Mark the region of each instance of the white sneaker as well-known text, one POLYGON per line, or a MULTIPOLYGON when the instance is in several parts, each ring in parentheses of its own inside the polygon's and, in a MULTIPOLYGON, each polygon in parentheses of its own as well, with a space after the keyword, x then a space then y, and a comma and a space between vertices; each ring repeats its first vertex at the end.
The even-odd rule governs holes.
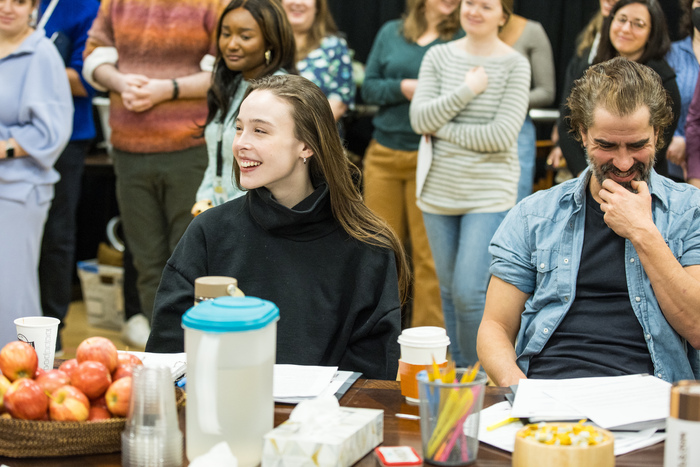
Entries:
POLYGON ((148 319, 142 314, 137 314, 128 319, 124 324, 122 331, 122 338, 127 344, 143 348, 145 348, 150 332, 150 327, 148 319))

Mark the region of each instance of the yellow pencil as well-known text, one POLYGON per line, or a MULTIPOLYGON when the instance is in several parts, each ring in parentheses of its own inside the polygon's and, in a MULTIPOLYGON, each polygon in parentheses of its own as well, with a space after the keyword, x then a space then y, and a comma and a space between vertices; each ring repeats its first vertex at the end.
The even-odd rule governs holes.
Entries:
POLYGON ((498 422, 493 424, 487 427, 487 431, 492 431, 496 429, 507 425, 516 422, 520 421, 520 419, 518 418, 511 417, 498 422))

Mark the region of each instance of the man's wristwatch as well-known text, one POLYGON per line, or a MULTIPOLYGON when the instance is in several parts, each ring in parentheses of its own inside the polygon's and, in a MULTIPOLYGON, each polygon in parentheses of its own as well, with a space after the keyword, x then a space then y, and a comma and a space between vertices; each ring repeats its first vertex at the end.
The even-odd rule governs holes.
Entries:
POLYGON ((6 143, 6 147, 5 156, 7 158, 14 158, 15 156, 15 148, 11 141, 9 139, 6 143))

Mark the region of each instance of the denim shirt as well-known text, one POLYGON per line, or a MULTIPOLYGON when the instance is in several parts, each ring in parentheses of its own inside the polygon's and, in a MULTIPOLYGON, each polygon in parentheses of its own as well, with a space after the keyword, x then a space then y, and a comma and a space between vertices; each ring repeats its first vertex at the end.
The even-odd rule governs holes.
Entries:
MULTIPOLYGON (((528 197, 511 210, 493 237, 489 249, 493 257, 490 272, 530 296, 526 302, 516 343, 517 364, 526 375, 531 357, 539 353, 562 321, 575 298, 577 278, 584 238, 586 193, 590 172, 588 168, 577 178, 528 197)), ((631 306, 642 327, 654 367, 655 376, 670 382, 685 379, 696 379, 700 377, 700 353, 675 331, 664 317, 638 255, 630 241, 625 239, 625 269, 631 306)), ((654 222, 672 252, 683 267, 700 264, 700 190, 685 184, 678 184, 652 171, 649 182, 654 222)))

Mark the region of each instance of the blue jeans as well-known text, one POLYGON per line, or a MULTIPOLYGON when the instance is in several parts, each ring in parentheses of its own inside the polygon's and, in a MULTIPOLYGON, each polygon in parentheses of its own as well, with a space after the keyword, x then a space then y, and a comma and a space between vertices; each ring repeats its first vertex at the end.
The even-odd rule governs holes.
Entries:
POLYGON ((490 240, 508 211, 493 213, 477 213, 453 216, 422 213, 439 280, 445 325, 451 343, 450 348, 451 355, 458 367, 465 367, 477 362, 476 339, 484 308, 486 292, 490 278, 489 269, 491 258, 488 249, 490 240))
POLYGON ((520 167, 520 176, 518 184, 517 199, 518 203, 524 198, 532 194, 535 172, 536 148, 536 129, 532 120, 528 115, 524 122, 518 137, 517 144, 518 156, 520 167))

